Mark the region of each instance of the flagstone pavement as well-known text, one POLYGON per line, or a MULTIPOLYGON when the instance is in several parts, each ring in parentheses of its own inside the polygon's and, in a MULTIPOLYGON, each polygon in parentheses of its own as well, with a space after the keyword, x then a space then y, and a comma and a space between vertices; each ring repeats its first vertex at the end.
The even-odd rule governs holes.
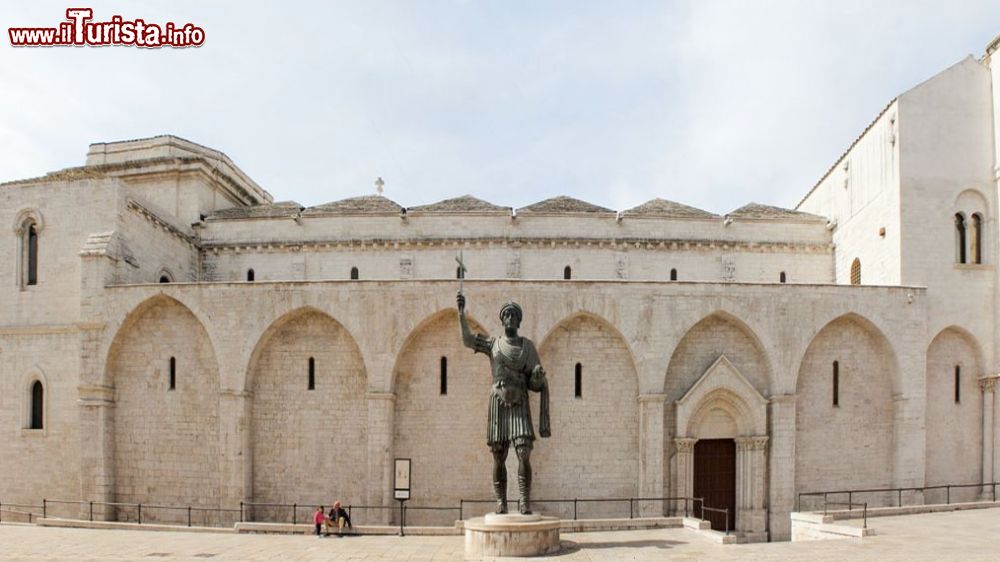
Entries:
MULTIPOLYGON (((533 560, 575 561, 662 560, 807 560, 811 562, 850 560, 1000 560, 1000 508, 879 518, 868 521, 878 534, 869 538, 810 542, 739 545, 716 545, 693 531, 682 529, 578 533, 563 533, 563 551, 555 556, 533 560)), ((234 533, 161 532, 149 531, 71 529, 0 523, 0 560, 83 560, 106 561, 129 560, 242 561, 287 560, 461 560, 464 553, 462 536, 376 536, 329 538, 299 535, 238 535, 234 533)))

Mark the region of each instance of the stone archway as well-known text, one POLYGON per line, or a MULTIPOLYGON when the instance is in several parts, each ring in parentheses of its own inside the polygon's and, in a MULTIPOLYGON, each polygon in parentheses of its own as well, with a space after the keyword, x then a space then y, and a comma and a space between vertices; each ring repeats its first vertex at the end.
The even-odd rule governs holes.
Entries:
POLYGON ((695 449, 699 440, 733 440, 736 448, 735 471, 735 505, 731 506, 735 511, 730 520, 735 520, 734 528, 752 542, 766 540, 765 496, 767 460, 767 401, 725 356, 721 355, 681 399, 676 402, 675 465, 678 496, 693 497, 695 490, 695 449))

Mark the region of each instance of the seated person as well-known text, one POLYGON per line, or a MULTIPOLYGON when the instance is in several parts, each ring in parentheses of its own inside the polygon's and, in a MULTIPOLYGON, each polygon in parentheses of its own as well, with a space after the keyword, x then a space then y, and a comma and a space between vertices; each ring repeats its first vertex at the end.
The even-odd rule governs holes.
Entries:
POLYGON ((335 525, 337 526, 338 535, 341 534, 345 525, 349 528, 353 529, 350 517, 346 510, 341 507, 341 503, 339 501, 335 501, 326 520, 327 526, 327 534, 329 534, 329 530, 335 525))

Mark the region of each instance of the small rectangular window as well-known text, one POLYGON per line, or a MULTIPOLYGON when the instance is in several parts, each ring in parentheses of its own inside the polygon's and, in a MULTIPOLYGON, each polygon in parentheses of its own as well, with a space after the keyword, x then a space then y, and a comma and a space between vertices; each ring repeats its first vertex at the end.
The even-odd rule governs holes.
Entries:
POLYGON ((170 357, 169 364, 169 390, 176 390, 176 361, 175 357, 170 357))
POLYGON ((832 391, 833 396, 832 397, 833 406, 838 407, 839 405, 839 365, 838 361, 834 361, 833 364, 832 391))
POLYGON ((578 362, 575 366, 575 380, 574 395, 577 399, 582 397, 582 364, 578 362))
POLYGON ((960 376, 961 372, 960 370, 960 366, 956 365, 954 371, 954 399, 955 403, 960 403, 961 394, 960 393, 960 376))
POLYGON ((313 357, 308 358, 308 373, 307 390, 315 390, 315 361, 313 357))
POLYGON ((448 391, 447 370, 447 357, 441 357, 440 362, 440 395, 447 395, 448 391))

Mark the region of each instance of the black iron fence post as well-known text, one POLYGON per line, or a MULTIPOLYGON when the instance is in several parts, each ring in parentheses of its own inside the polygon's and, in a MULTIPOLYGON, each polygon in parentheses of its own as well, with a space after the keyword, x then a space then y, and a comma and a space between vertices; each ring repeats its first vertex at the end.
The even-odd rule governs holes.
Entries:
POLYGON ((191 506, 187 506, 187 526, 191 528, 191 514, 192 510, 191 506))
POLYGON ((629 500, 629 518, 633 520, 633 500, 631 497, 629 500))
POLYGON ((294 526, 297 522, 296 517, 297 519, 297 504, 293 504, 293 510, 292 523, 294 526))
POLYGON ((43 518, 47 518, 47 500, 43 498, 43 518))
POLYGON ((946 486, 946 504, 949 504, 950 506, 950 485, 946 486))
POLYGON ((574 515, 572 519, 577 520, 577 507, 578 499, 574 498, 573 503, 573 511, 574 515))
POLYGON ((140 503, 138 504, 137 505, 137 510, 138 514, 137 519, 139 525, 143 524, 142 523, 142 504, 140 503))
POLYGON ((459 516, 459 520, 463 520, 465 518, 463 517, 464 511, 464 500, 460 498, 459 516))
POLYGON ((89 519, 92 523, 93 519, 93 506, 94 502, 91 500, 89 503, 89 519))
POLYGON ((242 500, 240 503, 240 516, 239 521, 240 523, 244 522, 244 503, 242 500))

